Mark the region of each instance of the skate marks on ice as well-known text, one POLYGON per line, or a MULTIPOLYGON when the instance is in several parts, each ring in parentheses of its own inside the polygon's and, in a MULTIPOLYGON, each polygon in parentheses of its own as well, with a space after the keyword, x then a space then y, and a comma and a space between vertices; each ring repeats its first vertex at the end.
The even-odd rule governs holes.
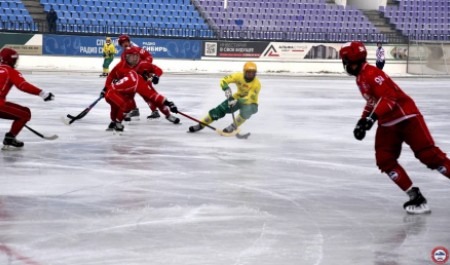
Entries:
MULTIPOLYGON (((373 157, 373 131, 369 131, 364 142, 353 140, 352 130, 360 114, 363 103, 352 79, 322 80, 263 76, 259 111, 241 127, 253 135, 246 141, 219 136, 212 132, 203 130, 194 134, 186 134, 187 128, 195 123, 181 117, 183 124, 175 126, 164 119, 145 120, 150 111, 137 95, 136 101, 141 111, 141 121, 125 123, 124 135, 119 137, 105 131, 110 121, 108 104, 101 100, 86 116, 69 126, 64 126, 58 117, 78 113, 97 97, 103 87, 103 81, 94 76, 60 76, 30 75, 30 81, 55 94, 55 101, 45 104, 22 93, 12 93, 9 99, 30 107, 33 114, 32 123, 39 131, 55 133, 60 137, 54 141, 44 141, 26 130, 18 136, 26 145, 20 152, 0 153, 0 213, 1 243, 42 265, 109 264, 143 265, 148 264, 255 264, 262 265, 285 264, 428 264, 431 250, 436 244, 450 246, 448 226, 442 225, 450 216, 447 205, 450 199, 447 180, 423 167, 406 148, 401 158, 414 180, 419 183, 433 211, 429 216, 415 218, 405 215, 402 204, 408 198, 395 188, 387 177, 378 172, 373 157)), ((215 77, 189 76, 166 76, 162 92, 190 116, 199 118, 224 99, 215 77)), ((450 92, 442 88, 445 82, 428 80, 426 94, 421 80, 403 79, 398 82, 414 96, 443 150, 450 151, 450 142, 446 139, 450 126, 441 113, 448 105, 445 100, 450 92)), ((217 128, 224 128, 233 120, 227 116, 212 124, 217 128)), ((0 131, 5 133, 10 125, 9 121, 1 120, 0 131)), ((0 254, 0 263, 8 258, 0 254)))

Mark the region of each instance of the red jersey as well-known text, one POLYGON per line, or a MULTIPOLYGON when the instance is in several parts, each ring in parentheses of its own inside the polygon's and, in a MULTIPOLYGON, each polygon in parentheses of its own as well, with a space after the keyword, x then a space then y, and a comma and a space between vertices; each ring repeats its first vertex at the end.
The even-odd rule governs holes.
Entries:
POLYGON ((152 73, 160 77, 163 73, 162 69, 148 61, 139 61, 139 63, 134 67, 133 68, 128 65, 125 60, 121 60, 111 71, 107 77, 106 82, 105 80, 105 85, 108 89, 110 85, 111 85, 113 80, 115 80, 123 78, 128 72, 132 70, 136 71, 139 75, 147 74, 147 75, 152 73))
POLYGON ((8 65, 4 64, 0 64, 0 106, 4 105, 7 95, 11 89, 12 85, 16 86, 18 89, 30 94, 39 95, 42 90, 33 85, 29 83, 25 80, 20 72, 8 65))
POLYGON ((405 92, 401 90, 399 86, 388 76, 381 70, 374 66, 365 63, 356 79, 357 84, 362 95, 367 102, 361 117, 368 117, 372 111, 377 115, 379 125, 390 126, 404 120, 420 114, 420 112, 415 103, 405 92))
MULTIPOLYGON (((144 49, 137 46, 133 45, 133 47, 138 47, 140 50, 139 54, 140 56, 140 61, 149 61, 147 62, 151 63, 153 62, 153 58, 151 54, 147 51, 144 49)), ((125 54, 126 53, 122 52, 121 57, 121 61, 125 61, 125 54)))
POLYGON ((142 75, 146 74, 146 75, 150 74, 154 74, 160 77, 163 73, 162 69, 155 65, 147 61, 140 61, 134 68, 134 69, 138 74, 142 75))
POLYGON ((106 86, 108 90, 111 85, 112 85, 114 79, 115 80, 119 80, 121 79, 127 74, 134 69, 128 65, 125 60, 121 60, 111 71, 108 75, 105 82, 105 88, 106 86))

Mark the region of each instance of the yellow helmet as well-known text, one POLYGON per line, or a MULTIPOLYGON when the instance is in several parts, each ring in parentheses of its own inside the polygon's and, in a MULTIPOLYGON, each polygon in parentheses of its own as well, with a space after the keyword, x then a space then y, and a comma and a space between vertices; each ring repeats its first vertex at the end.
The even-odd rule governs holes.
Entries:
POLYGON ((243 67, 244 73, 248 71, 257 71, 257 67, 255 63, 251 62, 246 62, 244 65, 244 69, 243 67))
POLYGON ((110 37, 106 37, 106 41, 111 41, 111 38, 110 37))
POLYGON ((253 81, 256 76, 257 68, 256 64, 252 62, 246 62, 244 65, 243 71, 244 75, 244 78, 246 82, 250 82, 253 81))

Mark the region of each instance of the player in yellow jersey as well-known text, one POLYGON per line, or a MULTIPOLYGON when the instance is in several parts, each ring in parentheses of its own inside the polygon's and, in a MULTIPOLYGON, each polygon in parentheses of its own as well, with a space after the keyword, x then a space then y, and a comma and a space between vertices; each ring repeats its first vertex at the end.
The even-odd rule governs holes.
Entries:
POLYGON ((108 76, 109 72, 109 67, 114 58, 114 56, 116 52, 114 44, 112 42, 110 37, 107 37, 105 43, 103 47, 103 56, 104 60, 103 65, 103 72, 100 76, 100 77, 104 77, 108 76))
POLYGON ((200 123, 196 125, 189 127, 189 132, 196 132, 204 128, 205 124, 208 124, 223 117, 228 113, 233 113, 239 109, 239 114, 236 118, 236 122, 234 122, 224 129, 223 132, 227 133, 231 133, 241 125, 254 114, 258 112, 258 99, 261 88, 260 80, 256 77, 257 71, 257 67, 255 63, 251 62, 246 62, 244 65, 243 72, 238 72, 228 75, 221 79, 220 84, 221 87, 224 92, 227 99, 216 107, 210 110, 206 116, 201 120, 203 124, 200 123), (233 94, 229 86, 232 83, 236 84, 238 90, 233 94))

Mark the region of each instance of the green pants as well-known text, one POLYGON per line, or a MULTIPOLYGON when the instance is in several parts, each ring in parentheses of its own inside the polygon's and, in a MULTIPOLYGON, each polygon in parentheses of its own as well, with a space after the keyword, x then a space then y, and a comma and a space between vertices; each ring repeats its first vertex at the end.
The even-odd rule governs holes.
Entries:
POLYGON ((240 110, 240 111, 239 115, 243 118, 247 120, 248 119, 254 114, 258 112, 258 105, 256 104, 244 104, 240 101, 238 100, 237 104, 230 109, 228 105, 228 100, 225 100, 219 105, 215 108, 211 109, 209 112, 209 114, 213 120, 217 120, 223 117, 228 113, 233 113, 238 110, 240 110))
POLYGON ((109 69, 109 67, 113 60, 113 57, 109 57, 111 58, 104 58, 103 67, 103 69, 109 69))

